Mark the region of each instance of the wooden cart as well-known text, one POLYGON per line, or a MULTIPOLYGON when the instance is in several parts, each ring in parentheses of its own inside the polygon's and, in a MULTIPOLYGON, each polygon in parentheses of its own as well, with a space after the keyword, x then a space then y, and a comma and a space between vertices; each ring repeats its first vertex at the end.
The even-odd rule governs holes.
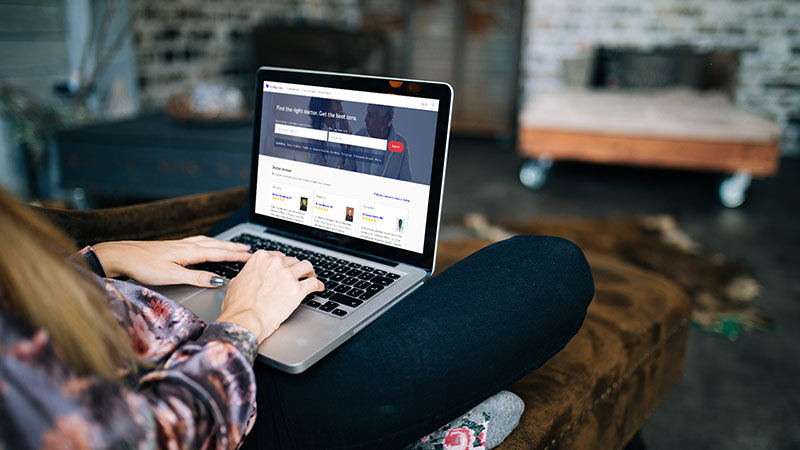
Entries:
POLYGON ((776 123, 737 107, 722 94, 706 94, 686 89, 670 89, 651 91, 572 90, 556 93, 540 94, 524 106, 520 115, 519 138, 519 153, 527 159, 520 172, 520 182, 531 188, 541 187, 554 160, 574 160, 596 163, 623 164, 720 172, 730 175, 720 183, 719 194, 721 202, 728 207, 737 207, 743 203, 752 177, 774 176, 778 169, 780 129, 776 123))

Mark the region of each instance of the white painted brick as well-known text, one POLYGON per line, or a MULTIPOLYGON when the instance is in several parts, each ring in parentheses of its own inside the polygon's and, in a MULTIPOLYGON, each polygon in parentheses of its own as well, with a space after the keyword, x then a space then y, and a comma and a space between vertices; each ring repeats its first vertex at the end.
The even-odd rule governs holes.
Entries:
POLYGON ((747 1, 735 0, 538 0, 528 0, 525 15, 521 71, 524 98, 529 98, 537 93, 563 89, 561 66, 563 60, 588 55, 598 46, 635 48, 646 50, 657 47, 687 44, 700 50, 723 49, 755 49, 741 54, 738 86, 734 96, 737 104, 777 120, 784 129, 783 153, 800 155, 800 127, 788 124, 791 114, 797 115, 800 110, 800 20, 800 1, 774 0, 747 1), (790 86, 786 88, 769 87, 775 84, 790 86))

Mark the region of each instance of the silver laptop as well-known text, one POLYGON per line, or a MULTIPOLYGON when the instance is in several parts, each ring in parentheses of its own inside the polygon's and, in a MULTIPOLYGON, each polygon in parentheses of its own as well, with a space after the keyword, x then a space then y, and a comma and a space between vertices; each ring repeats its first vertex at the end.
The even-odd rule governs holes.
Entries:
MULTIPOLYGON (((243 242, 257 248, 277 250, 313 262, 317 276, 326 284, 326 291, 308 296, 284 324, 260 346, 258 360, 288 373, 301 373, 366 326, 421 285, 434 269, 452 104, 452 88, 444 83, 262 67, 257 73, 249 219, 215 236, 220 239, 243 242)), ((221 289, 204 289, 187 286, 157 287, 159 291, 176 300, 209 322, 219 316, 228 281, 221 289)), ((242 263, 205 263, 198 266, 231 279, 238 273, 242 263)))

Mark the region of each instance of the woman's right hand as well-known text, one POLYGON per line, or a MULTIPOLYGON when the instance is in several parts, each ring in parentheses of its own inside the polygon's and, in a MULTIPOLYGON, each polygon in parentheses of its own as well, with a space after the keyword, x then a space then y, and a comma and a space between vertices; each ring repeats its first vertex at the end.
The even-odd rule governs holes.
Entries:
POLYGON ((260 250, 252 254, 249 260, 237 276, 231 281, 222 305, 222 312, 216 321, 233 323, 244 327, 251 331, 260 343, 275 331, 278 327, 297 307, 302 299, 312 292, 324 290, 324 286, 316 277, 311 263, 307 261, 299 261, 293 257, 288 257, 280 253, 260 250))

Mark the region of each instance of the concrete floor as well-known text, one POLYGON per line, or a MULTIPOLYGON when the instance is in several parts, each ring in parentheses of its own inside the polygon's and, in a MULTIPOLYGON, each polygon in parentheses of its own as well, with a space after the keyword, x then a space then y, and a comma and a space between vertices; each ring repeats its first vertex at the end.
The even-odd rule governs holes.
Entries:
POLYGON ((800 447, 800 281, 800 160, 784 158, 777 178, 754 181, 744 206, 731 210, 720 205, 716 193, 720 176, 716 174, 569 163, 556 163, 544 188, 536 191, 525 189, 517 179, 521 161, 509 147, 490 141, 455 139, 451 142, 443 208, 443 221, 452 223, 470 211, 501 219, 620 217, 640 213, 667 213, 675 216, 680 226, 710 253, 719 252, 730 258, 747 261, 764 287, 759 303, 766 313, 778 322, 777 336, 754 332, 744 333, 736 343, 692 329, 684 379, 652 415, 641 433, 648 449, 796 449, 800 447))

